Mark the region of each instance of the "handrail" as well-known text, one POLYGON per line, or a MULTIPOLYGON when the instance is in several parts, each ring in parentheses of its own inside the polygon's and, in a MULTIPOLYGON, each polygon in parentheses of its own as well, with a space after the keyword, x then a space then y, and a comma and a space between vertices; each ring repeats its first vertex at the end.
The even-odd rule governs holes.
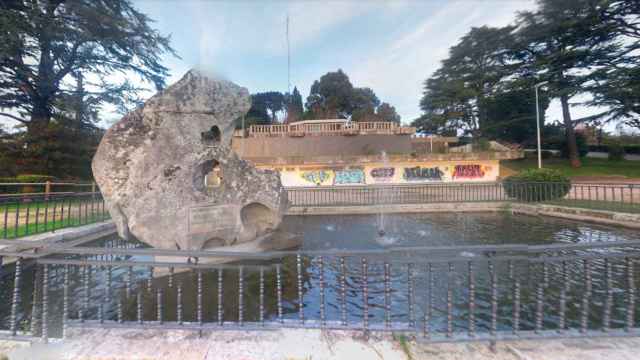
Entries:
POLYGON ((248 130, 248 136, 283 136, 288 135, 292 136, 309 135, 350 135, 355 132, 369 134, 373 133, 382 134, 412 134, 416 132, 416 127, 405 127, 393 122, 351 122, 347 123, 337 122, 328 122, 326 123, 279 124, 265 125, 251 125, 248 130))

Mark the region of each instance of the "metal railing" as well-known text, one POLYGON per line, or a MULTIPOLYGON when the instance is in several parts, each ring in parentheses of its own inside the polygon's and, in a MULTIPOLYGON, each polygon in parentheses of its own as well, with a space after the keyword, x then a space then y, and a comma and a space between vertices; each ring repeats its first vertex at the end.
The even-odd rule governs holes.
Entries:
POLYGON ((0 239, 17 238, 73 226, 84 225, 106 220, 110 217, 101 194, 97 192, 86 192, 82 193, 59 193, 37 194, 24 194, 8 196, 0 196, 0 239))
POLYGON ((494 182, 490 183, 470 182, 466 183, 429 183, 394 185, 292 187, 287 188, 288 199, 292 207, 373 206, 399 204, 419 204, 473 202, 531 202, 592 209, 640 213, 640 184, 617 184, 545 183, 541 182, 513 183, 494 182))
POLYGON ((431 342, 603 336, 640 336, 636 293, 640 280, 637 264, 640 253, 640 241, 578 244, 568 244, 390 248, 382 250, 368 250, 244 253, 166 250, 131 248, 131 244, 110 240, 104 246, 81 248, 49 247, 46 253, 9 253, 0 251, 0 256, 17 258, 15 265, 3 267, 5 287, 10 293, 8 337, 33 336, 44 339, 63 336, 68 327, 184 329, 201 330, 261 330, 281 328, 305 328, 359 330, 366 334, 373 332, 400 332, 431 342))
POLYGON ((20 182, 4 183, 0 183, 0 198, 9 196, 9 197, 18 195, 22 196, 37 195, 64 194, 82 192, 96 192, 97 188, 95 182, 91 183, 56 182, 46 181, 47 182, 30 183, 20 182))
POLYGON ((248 130, 248 136, 252 137, 273 136, 336 135, 378 134, 394 134, 411 135, 415 133, 416 127, 405 127, 393 122, 352 122, 348 123, 340 122, 336 122, 314 123, 309 123, 276 124, 272 125, 251 125, 248 130))

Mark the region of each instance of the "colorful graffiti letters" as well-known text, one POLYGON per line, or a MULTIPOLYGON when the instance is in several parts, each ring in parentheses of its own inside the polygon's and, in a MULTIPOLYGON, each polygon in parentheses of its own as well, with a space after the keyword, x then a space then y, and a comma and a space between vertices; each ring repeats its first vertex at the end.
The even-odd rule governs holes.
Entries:
POLYGON ((318 185, 320 185, 324 182, 329 179, 331 175, 329 171, 323 170, 316 170, 312 171, 306 171, 301 174, 301 177, 308 182, 318 185))
POLYGON ((404 168, 404 179, 407 181, 441 181, 444 174, 442 170, 437 167, 428 168, 416 167, 411 168, 404 168))
POLYGON ((335 170, 334 185, 359 184, 365 184, 365 178, 363 170, 359 169, 352 169, 348 170, 335 170))
POLYGON ((395 172, 395 168, 390 167, 387 167, 383 168, 375 168, 370 171, 370 174, 372 178, 373 178, 375 182, 391 182, 393 179, 395 172))
POLYGON ((458 179, 462 178, 467 179, 472 179, 483 178, 485 174, 483 170, 481 165, 456 165, 452 177, 454 179, 458 179))

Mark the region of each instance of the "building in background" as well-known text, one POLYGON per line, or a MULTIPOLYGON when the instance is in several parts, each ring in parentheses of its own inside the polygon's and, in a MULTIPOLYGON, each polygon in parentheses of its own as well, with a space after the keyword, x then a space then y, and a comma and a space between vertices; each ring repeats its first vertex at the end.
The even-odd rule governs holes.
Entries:
POLYGON ((259 168, 279 171, 284 187, 365 185, 466 182, 472 181, 479 182, 496 181, 499 175, 499 160, 522 158, 522 151, 509 148, 491 141, 482 150, 472 145, 456 146, 458 138, 433 136, 423 137, 416 136, 415 128, 402 126, 391 122, 351 122, 341 119, 303 121, 280 125, 253 125, 245 131, 240 130, 236 132, 232 142, 232 147, 240 157, 255 164, 259 168))

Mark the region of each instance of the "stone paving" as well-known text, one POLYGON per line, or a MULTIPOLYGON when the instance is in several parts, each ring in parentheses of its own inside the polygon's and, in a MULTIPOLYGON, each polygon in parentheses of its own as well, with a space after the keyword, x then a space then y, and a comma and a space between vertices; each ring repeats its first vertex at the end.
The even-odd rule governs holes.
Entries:
POLYGON ((390 335, 372 336, 368 339, 362 338, 359 332, 288 329, 275 331, 255 332, 229 331, 205 332, 200 336, 196 331, 104 329, 100 330, 72 329, 69 340, 53 342, 47 345, 36 343, 30 346, 5 341, 0 343, 0 360, 4 352, 12 360, 59 360, 130 360, 154 359, 205 360, 330 360, 345 359, 350 360, 371 359, 394 360, 592 360, 600 359, 617 360, 635 360, 639 358, 640 338, 565 339, 538 341, 510 341, 498 342, 494 351, 484 342, 445 344, 425 344, 402 340, 390 335))

